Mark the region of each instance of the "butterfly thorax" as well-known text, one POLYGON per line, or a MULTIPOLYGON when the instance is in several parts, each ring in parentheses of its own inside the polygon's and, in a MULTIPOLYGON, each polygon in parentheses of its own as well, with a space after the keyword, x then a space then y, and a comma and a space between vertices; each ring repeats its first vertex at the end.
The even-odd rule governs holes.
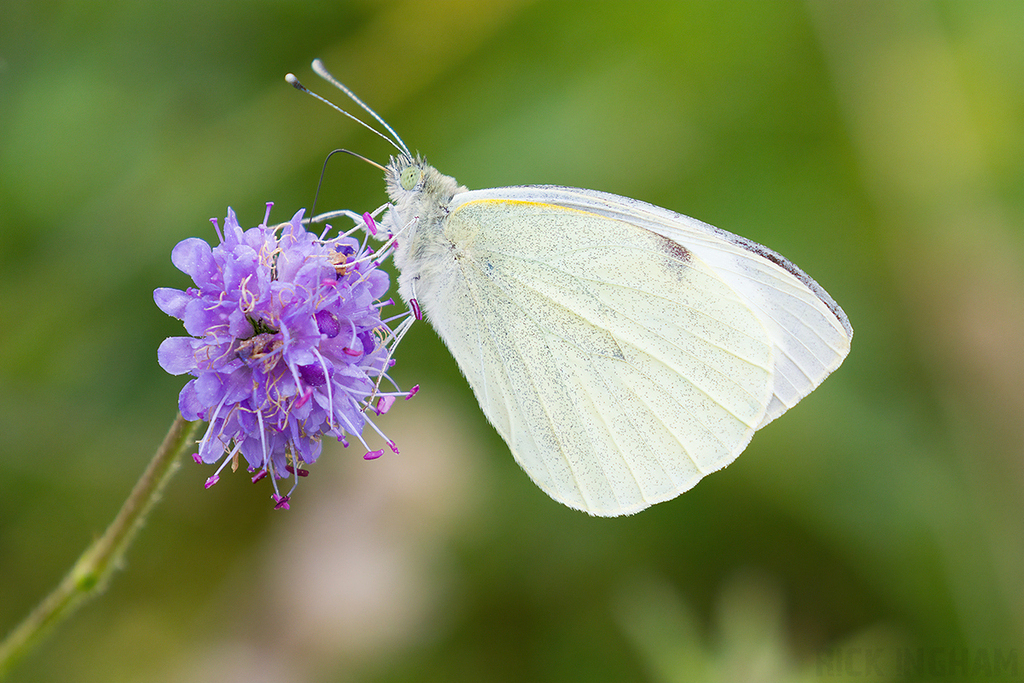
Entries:
POLYGON ((438 281, 432 274, 451 265, 453 245, 444 235, 444 227, 452 200, 457 193, 468 191, 451 177, 443 175, 421 158, 402 155, 393 157, 386 170, 386 186, 392 207, 383 219, 384 227, 398 237, 394 260, 401 273, 399 280, 399 292, 406 301, 416 297, 429 313, 429 306, 433 298, 425 283, 438 281))

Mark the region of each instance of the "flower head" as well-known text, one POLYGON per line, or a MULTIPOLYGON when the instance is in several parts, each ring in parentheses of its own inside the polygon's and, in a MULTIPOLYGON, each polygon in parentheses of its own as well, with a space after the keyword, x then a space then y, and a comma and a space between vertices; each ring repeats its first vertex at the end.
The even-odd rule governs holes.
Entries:
MULTIPOLYGON (((192 278, 196 286, 185 291, 158 288, 153 297, 162 311, 183 321, 189 337, 171 337, 159 345, 158 362, 168 373, 193 375, 180 394, 179 407, 185 419, 210 422, 194 460, 209 464, 222 460, 221 468, 206 483, 211 487, 228 461, 236 467, 238 454, 244 457, 255 482, 270 473, 277 507, 287 507, 290 492, 281 495, 276 479, 307 474, 300 465, 314 462, 320 456, 322 436, 335 437, 347 447, 346 433, 364 442, 361 435, 366 424, 380 433, 367 415, 369 409, 379 415, 392 405, 396 396, 407 396, 387 376, 393 346, 399 337, 380 316, 381 299, 389 288, 389 275, 376 267, 390 253, 387 246, 377 254, 349 234, 326 240, 304 229, 301 210, 282 226, 268 227, 270 203, 262 225, 243 231, 229 208, 222 236, 214 218, 221 244, 212 248, 198 237, 181 241, 171 253, 174 265, 192 278), (385 380, 395 391, 379 390, 385 380)), ((374 222, 367 213, 362 220, 368 232, 374 222)), ((399 329, 404 330, 411 319, 407 314, 399 329)), ((380 456, 366 445, 368 458, 380 456)), ((394 442, 384 437, 393 452, 398 452, 394 442)))

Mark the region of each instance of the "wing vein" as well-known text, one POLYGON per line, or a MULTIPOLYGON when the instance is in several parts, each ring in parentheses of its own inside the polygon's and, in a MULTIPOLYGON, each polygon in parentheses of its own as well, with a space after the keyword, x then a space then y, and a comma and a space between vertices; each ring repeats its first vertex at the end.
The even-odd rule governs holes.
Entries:
MULTIPOLYGON (((542 409, 548 424, 558 446, 558 452, 572 477, 577 491, 584 497, 584 501, 589 507, 590 503, 585 499, 586 494, 570 459, 565 452, 564 447, 557 435, 556 423, 543 400, 534 375, 529 364, 525 360, 521 348, 515 345, 514 335, 508 335, 509 345, 504 347, 500 342, 492 325, 489 321, 486 328, 499 354, 503 348, 508 352, 514 352, 519 362, 542 409)), ((476 309, 480 311, 487 310, 481 305, 481 301, 477 293, 472 291, 472 278, 463 278, 477 303, 476 309)), ((505 363, 502 367, 510 388, 515 392, 515 382, 511 376, 509 363, 505 363)), ((545 459, 540 457, 548 474, 549 481, 558 482, 545 459)), ((524 412, 522 408, 522 396, 516 391, 514 397, 520 412, 524 412)), ((525 317, 541 331, 540 326, 528 313, 525 317)), ((508 440, 510 445, 516 443, 516 435, 510 434, 508 440)), ((490 278, 485 278, 481 281, 493 286, 497 286, 490 278)), ((510 421, 509 430, 514 429, 514 421, 510 421)), ((527 430, 531 440, 535 440, 532 433, 527 430)), ((509 302, 515 305, 512 299, 508 297, 509 302)), ((506 406, 510 398, 506 397, 506 406)))

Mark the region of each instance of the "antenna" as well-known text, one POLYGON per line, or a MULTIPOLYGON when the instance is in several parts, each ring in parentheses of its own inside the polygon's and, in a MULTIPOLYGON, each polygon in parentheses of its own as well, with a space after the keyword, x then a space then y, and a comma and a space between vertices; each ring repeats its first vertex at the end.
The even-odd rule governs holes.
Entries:
POLYGON ((346 86, 339 81, 328 71, 323 63, 320 59, 314 59, 311 65, 315 73, 325 80, 344 92, 348 97, 370 115, 387 130, 400 145, 406 156, 412 156, 404 142, 389 124, 379 115, 359 98, 346 86))
POLYGON ((291 73, 286 74, 285 80, 295 88, 317 99, 376 134, 408 157, 412 156, 408 148, 397 133, 382 118, 360 99, 348 88, 330 74, 318 58, 312 62, 312 69, 322 78, 342 91, 354 102, 373 117, 393 137, 389 137, 367 123, 302 85, 295 75, 291 73))
POLYGON ((335 153, 345 153, 362 160, 376 167, 382 171, 386 171, 385 167, 359 154, 346 149, 335 149, 327 155, 323 163, 320 177, 311 209, 310 214, 315 216, 315 209, 324 179, 328 161, 335 153))

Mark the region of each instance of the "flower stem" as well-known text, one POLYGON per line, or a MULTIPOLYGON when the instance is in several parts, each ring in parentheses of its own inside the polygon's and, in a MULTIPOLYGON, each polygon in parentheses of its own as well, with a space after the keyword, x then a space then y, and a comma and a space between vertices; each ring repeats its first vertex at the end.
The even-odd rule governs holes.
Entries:
POLYGON ((101 537, 88 547, 62 581, 0 644, 0 679, 4 678, 17 662, 22 658, 58 623, 69 616, 89 598, 103 591, 112 574, 119 566, 125 552, 166 483, 177 468, 180 453, 193 442, 199 422, 187 422, 179 413, 153 458, 116 517, 101 537))

